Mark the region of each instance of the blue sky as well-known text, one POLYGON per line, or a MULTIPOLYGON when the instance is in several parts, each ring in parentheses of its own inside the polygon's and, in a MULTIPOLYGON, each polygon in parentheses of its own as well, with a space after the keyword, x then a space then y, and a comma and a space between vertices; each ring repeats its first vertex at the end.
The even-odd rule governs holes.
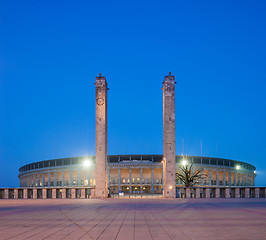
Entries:
POLYGON ((109 142, 108 149, 109 154, 157 153, 162 155, 162 81, 169 72, 176 76, 176 154, 201 155, 200 142, 203 141, 203 155, 241 160, 256 165, 258 172, 257 185, 266 185, 266 126, 266 94, 266 1, 0 1, 0 186, 18 186, 18 168, 27 163, 55 158, 94 154, 94 78, 100 72, 106 77, 109 84, 108 133, 109 142))

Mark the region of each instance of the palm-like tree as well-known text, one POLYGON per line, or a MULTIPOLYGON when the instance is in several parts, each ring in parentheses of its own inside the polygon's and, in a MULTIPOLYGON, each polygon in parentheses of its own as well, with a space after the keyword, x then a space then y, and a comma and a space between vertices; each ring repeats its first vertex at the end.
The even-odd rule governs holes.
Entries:
POLYGON ((185 187, 191 187, 197 183, 198 183, 200 179, 204 179, 208 176, 202 172, 205 169, 193 169, 193 163, 188 164, 185 160, 181 167, 180 165, 181 173, 179 172, 176 173, 176 178, 177 180, 181 180, 185 185, 185 187))

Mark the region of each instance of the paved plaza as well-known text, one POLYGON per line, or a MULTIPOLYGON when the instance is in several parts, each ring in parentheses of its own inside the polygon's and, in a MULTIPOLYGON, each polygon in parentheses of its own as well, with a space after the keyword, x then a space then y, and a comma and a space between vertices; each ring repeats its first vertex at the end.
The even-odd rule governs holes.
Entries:
POLYGON ((220 239, 259 240, 266 239, 266 199, 106 199, 102 200, 90 199, 23 199, 19 200, 11 199, 9 200, 0 200, 0 239, 109 239, 139 239, 143 240, 150 239, 177 239, 188 240, 195 239, 199 240, 204 239, 220 239))

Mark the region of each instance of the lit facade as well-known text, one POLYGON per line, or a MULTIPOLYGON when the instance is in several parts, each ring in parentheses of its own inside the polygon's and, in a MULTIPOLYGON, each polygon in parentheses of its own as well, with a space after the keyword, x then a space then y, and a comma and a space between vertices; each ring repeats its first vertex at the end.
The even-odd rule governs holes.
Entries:
MULTIPOLYGON (((111 194, 122 191, 126 194, 142 193, 143 194, 148 193, 161 194, 163 190, 163 155, 109 155, 107 172, 108 178, 108 187, 111 194)), ((59 187, 95 187, 95 156, 88 157, 79 157, 56 159, 37 162, 25 165, 19 169, 20 187, 36 187, 40 188, 59 187), (91 164, 86 164, 89 160, 91 164)), ((194 169, 204 169, 204 173, 207 177, 199 181, 196 186, 208 187, 215 186, 255 186, 256 168, 250 164, 233 160, 217 158, 201 157, 190 156, 185 158, 190 162, 193 162, 194 169)), ((176 156, 176 171, 179 171, 179 166, 183 160, 183 156, 176 156)), ((182 183, 177 180, 176 187, 183 187, 182 183)))

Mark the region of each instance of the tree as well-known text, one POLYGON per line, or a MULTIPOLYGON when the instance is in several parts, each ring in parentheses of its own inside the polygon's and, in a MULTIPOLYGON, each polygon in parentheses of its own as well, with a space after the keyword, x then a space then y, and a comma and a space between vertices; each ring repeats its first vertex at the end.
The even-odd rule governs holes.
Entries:
POLYGON ((180 165, 181 173, 177 172, 176 174, 176 178, 177 180, 181 180, 185 185, 185 187, 191 187, 197 183, 198 183, 200 179, 204 179, 208 176, 202 172, 205 169, 194 169, 193 167, 193 163, 187 163, 187 162, 185 159, 182 163, 181 167, 180 165))

